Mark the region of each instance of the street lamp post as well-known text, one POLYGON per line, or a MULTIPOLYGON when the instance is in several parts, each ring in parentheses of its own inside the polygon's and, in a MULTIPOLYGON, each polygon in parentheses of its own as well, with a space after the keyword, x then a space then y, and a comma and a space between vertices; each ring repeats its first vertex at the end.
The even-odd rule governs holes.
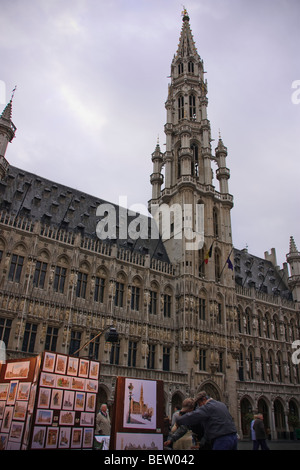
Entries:
POLYGON ((134 387, 131 382, 128 387, 129 391, 129 407, 128 420, 128 424, 130 423, 131 415, 131 405, 132 395, 133 391, 132 393, 134 387))
POLYGON ((77 350, 72 354, 75 355, 78 353, 89 344, 94 341, 99 337, 105 332, 105 336, 106 342, 112 342, 110 343, 118 342, 119 336, 117 330, 112 326, 108 326, 94 337, 77 350), (109 330, 109 331, 106 330, 110 329, 109 330))

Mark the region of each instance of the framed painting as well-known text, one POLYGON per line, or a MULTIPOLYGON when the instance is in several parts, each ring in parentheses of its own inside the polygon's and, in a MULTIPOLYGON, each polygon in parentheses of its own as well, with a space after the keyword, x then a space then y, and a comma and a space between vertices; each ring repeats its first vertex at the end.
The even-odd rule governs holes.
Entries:
POLYGON ((73 411, 61 410, 60 413, 59 420, 59 424, 65 426, 74 426, 75 420, 75 412, 73 411))
POLYGON ((59 428, 57 427, 48 427, 47 430, 46 440, 45 444, 45 448, 50 449, 57 448, 58 436, 59 432, 59 428))
POLYGON ((58 354, 57 355, 55 370, 55 373, 60 374, 66 374, 67 365, 67 361, 68 357, 64 355, 58 354))
POLYGON ((21 442, 23 430, 24 428, 24 422, 14 422, 14 420, 11 424, 9 439, 10 441, 17 442, 21 442))
MULTIPOLYGON (((5 401, 0 401, 0 421, 3 418, 5 409, 6 403, 5 401)), ((1 425, 0 427, 1 429, 1 425)))
POLYGON ((6 400, 7 398, 8 393, 9 383, 0 383, 0 400, 6 400))
POLYGON ((67 376, 57 376, 56 387, 58 388, 69 389, 70 387, 71 382, 71 378, 67 376))
POLYGON ((70 447, 71 435, 71 427, 61 427, 60 430, 58 444, 58 448, 63 449, 69 448, 70 447))
POLYGON ((7 448, 8 438, 9 435, 6 433, 0 433, 0 446, 2 450, 5 450, 7 448))
POLYGON ((18 386, 19 381, 18 380, 14 380, 10 382, 8 392, 7 400, 7 404, 14 404, 16 399, 18 386))
POLYGON ((83 428, 74 428, 72 429, 71 448, 81 448, 82 436, 83 432, 83 428))
POLYGON ((49 352, 45 352, 44 355, 43 367, 42 370, 48 372, 53 372, 54 370, 56 355, 55 353, 49 352))
POLYGON ((67 375, 76 376, 77 376, 78 371, 79 359, 74 357, 69 357, 68 361, 67 374, 67 375))
POLYGON ((25 420, 27 410, 28 402, 22 401, 17 401, 15 402, 13 418, 15 420, 25 420))
POLYGON ((36 418, 35 423, 37 424, 46 425, 50 425, 52 424, 53 412, 52 410, 44 409, 46 410, 40 409, 38 409, 36 413, 36 418))
POLYGON ((96 404, 96 394, 92 393, 87 393, 86 396, 86 405, 85 410, 89 412, 95 412, 96 404))
POLYGON ((40 378, 40 386, 49 387, 55 387, 56 385, 56 375, 54 374, 43 372, 42 371, 40 378))
POLYGON ((132 379, 125 378, 124 401, 123 424, 123 428, 148 429, 156 429, 156 406, 157 400, 156 385, 156 381, 132 379))
POLYGON ((51 389, 49 388, 45 388, 41 387, 39 390, 38 402, 37 406, 39 407, 37 408, 44 408, 48 409, 50 404, 51 389))
POLYGON ((79 366, 79 371, 78 373, 79 377, 83 377, 87 378, 88 377, 89 369, 89 361, 85 359, 80 359, 79 366))
POLYGON ((63 398, 62 409, 65 410, 73 410, 74 403, 74 399, 75 393, 74 391, 66 390, 65 389, 63 398))
POLYGON ((88 392, 97 393, 98 391, 98 380, 88 379, 86 379, 85 390, 88 392))
POLYGON ((44 448, 44 444, 46 435, 47 428, 45 427, 35 426, 33 430, 31 445, 31 448, 34 449, 40 449, 44 448))
POLYGON ((94 429, 92 428, 84 428, 83 434, 82 447, 85 448, 92 448, 93 446, 94 433, 94 429))
POLYGON ((82 411, 84 410, 85 402, 85 392, 76 392, 75 395, 75 399, 74 410, 78 411, 82 411))
POLYGON ((90 371, 89 376, 91 379, 95 379, 98 380, 100 369, 100 363, 95 361, 90 361, 90 371))
POLYGON ((117 433, 116 440, 116 450, 127 451, 125 450, 132 451, 142 450, 145 451, 152 451, 163 450, 163 434, 149 433, 117 433))
POLYGON ((6 406, 4 413, 1 429, 1 432, 9 432, 12 420, 14 408, 13 406, 6 406))
POLYGON ((94 413, 82 412, 80 416, 80 425, 83 426, 94 426, 94 421, 95 417, 94 413))
POLYGON ((6 365, 5 375, 4 378, 5 380, 20 379, 25 379, 28 377, 30 368, 30 361, 20 361, 18 362, 8 362, 6 365))
POLYGON ((53 409, 60 409, 62 408, 63 394, 63 390, 53 389, 52 392, 50 404, 50 408, 53 409))
POLYGON ((19 400, 21 400, 28 401, 29 399, 31 384, 30 382, 20 382, 19 385, 16 399, 19 400))
POLYGON ((85 389, 85 383, 86 379, 78 377, 72 377, 71 379, 70 377, 71 386, 70 388, 74 390, 84 391, 85 389))

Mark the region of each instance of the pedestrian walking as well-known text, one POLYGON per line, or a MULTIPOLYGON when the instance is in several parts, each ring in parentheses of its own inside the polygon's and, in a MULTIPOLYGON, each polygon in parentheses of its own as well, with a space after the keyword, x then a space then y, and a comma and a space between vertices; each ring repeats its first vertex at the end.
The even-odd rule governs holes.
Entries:
POLYGON ((238 440, 236 427, 226 405, 221 402, 208 397, 205 391, 202 391, 196 396, 195 401, 198 406, 194 411, 188 413, 177 419, 177 425, 185 425, 193 429, 194 426, 203 426, 206 442, 210 443, 212 447, 212 450, 237 450, 237 444, 238 440))
POLYGON ((250 425, 251 438, 253 445, 253 449, 251 450, 256 450, 257 448, 257 444, 255 431, 254 431, 253 427, 255 420, 256 418, 257 420, 257 415, 254 415, 250 425))
POLYGON ((263 421, 263 415, 258 413, 257 417, 254 422, 253 427, 256 437, 256 443, 257 443, 254 450, 259 450, 259 447, 261 447, 261 450, 269 450, 269 448, 266 442, 267 437, 263 421))

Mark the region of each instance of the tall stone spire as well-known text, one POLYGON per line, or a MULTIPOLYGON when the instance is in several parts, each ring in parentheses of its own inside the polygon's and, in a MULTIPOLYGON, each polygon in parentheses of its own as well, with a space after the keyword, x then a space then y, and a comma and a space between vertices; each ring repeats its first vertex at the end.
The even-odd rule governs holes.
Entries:
POLYGON ((219 278, 223 266, 232 247, 230 211, 233 206, 233 198, 228 192, 228 179, 230 174, 226 164, 227 150, 220 137, 215 156, 211 147, 211 128, 208 116, 207 82, 204 78, 204 64, 197 50, 190 26, 189 14, 184 10, 182 14, 182 22, 178 46, 171 64, 170 82, 168 86, 168 95, 165 103, 166 113, 166 123, 164 128, 166 137, 166 146, 163 154, 158 146, 152 155, 153 171, 151 176, 152 196, 149 207, 153 207, 152 214, 158 221, 158 215, 169 207, 170 211, 170 222, 166 223, 168 231, 160 229, 161 235, 170 233, 170 237, 163 238, 170 260, 192 274, 203 270, 203 262, 197 260, 196 251, 186 240, 183 226, 190 224, 191 232, 204 234, 206 251, 214 242, 214 251, 218 248, 215 271, 210 262, 211 277, 219 278), (218 168, 216 174, 220 189, 216 190, 214 184, 212 162, 217 161, 218 168), (200 204, 204 212, 204 222, 200 230, 198 222, 200 215, 200 204), (179 209, 189 208, 190 212, 179 217, 179 209))
POLYGON ((291 275, 288 280, 289 286, 292 290, 293 299, 300 303, 300 253, 297 248, 294 238, 291 235, 290 239, 289 252, 286 256, 288 262, 290 267, 290 273, 291 275))
POLYGON ((165 127, 166 139, 165 168, 165 188, 173 187, 182 177, 191 177, 194 182, 198 181, 203 184, 212 184, 210 123, 207 119, 207 85, 204 79, 204 68, 203 63, 197 51, 191 30, 188 13, 184 9, 183 16, 183 22, 177 50, 171 65, 171 83, 169 84, 168 97, 166 102, 167 120, 165 127))
POLYGON ((7 171, 9 164, 5 157, 6 152, 8 143, 12 141, 15 136, 16 128, 12 121, 12 104, 15 88, 14 90, 11 99, 3 111, 0 117, 0 179, 3 179, 7 171))

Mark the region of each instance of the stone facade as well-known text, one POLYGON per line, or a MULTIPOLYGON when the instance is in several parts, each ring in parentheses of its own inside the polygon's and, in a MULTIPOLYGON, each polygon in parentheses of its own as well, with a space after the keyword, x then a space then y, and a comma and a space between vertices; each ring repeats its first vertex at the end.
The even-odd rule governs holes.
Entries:
MULTIPOLYGON (((163 380, 166 412, 170 415, 175 406, 202 389, 227 404, 243 437, 249 433, 249 415, 258 410, 263 412, 273 438, 288 437, 293 428, 291 416, 299 416, 299 366, 292 363, 293 341, 299 339, 300 255, 292 238, 286 264, 280 269, 276 264, 275 250, 262 259, 233 247, 230 214, 234 202, 228 188, 230 172, 226 165, 227 149, 220 138, 214 153, 211 148, 210 123, 207 117, 207 84, 204 80, 203 62, 197 52, 191 32, 188 15, 185 11, 177 52, 171 66, 171 77, 166 104, 166 150, 163 154, 158 143, 153 153, 152 194, 149 208, 163 214, 163 208, 188 208, 176 219, 174 211, 169 211, 168 233, 165 237, 166 224, 159 224, 160 236, 155 239, 120 237, 125 217, 127 229, 134 218, 119 207, 111 205, 116 211, 116 234, 108 239, 100 241, 96 228, 100 218, 97 208, 106 202, 89 195, 53 182, 8 164, 5 157, 7 146, 14 136, 15 128, 11 121, 11 101, 0 117, 0 146, 1 152, 0 211, 0 340, 5 341, 8 357, 34 355, 46 350, 92 357, 101 361, 100 400, 112 405, 116 376, 163 380), (197 226, 198 207, 204 218, 204 244, 191 248, 185 229, 188 225, 195 235, 202 231, 197 226), (107 343, 104 335, 97 336, 112 324, 120 334, 118 343, 107 343), (219 183, 218 191, 213 182, 212 160, 217 164, 216 177, 219 183)), ((137 220, 149 229, 152 223, 150 217, 137 220)))

